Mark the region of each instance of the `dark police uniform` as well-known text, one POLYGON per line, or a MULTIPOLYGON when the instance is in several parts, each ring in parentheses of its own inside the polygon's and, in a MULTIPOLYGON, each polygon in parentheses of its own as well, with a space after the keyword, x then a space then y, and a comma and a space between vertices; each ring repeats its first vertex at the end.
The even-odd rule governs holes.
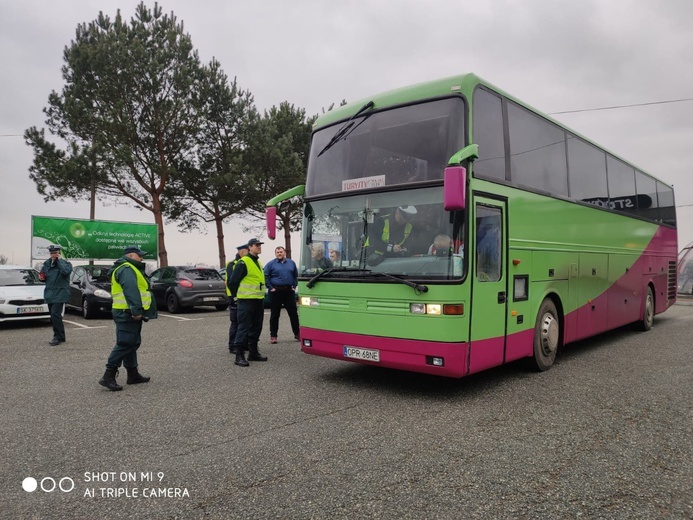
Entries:
MULTIPOLYGON (((244 350, 249 350, 248 361, 267 361, 267 357, 261 355, 258 348, 258 343, 262 328, 264 315, 264 302, 265 281, 263 269, 258 257, 250 252, 239 260, 233 270, 232 275, 228 283, 233 298, 237 298, 238 311, 238 327, 233 348, 236 354, 235 364, 242 367, 250 366, 244 355, 244 350)), ((258 239, 252 239, 248 242, 248 246, 263 244, 258 239)))
MULTIPOLYGON (((145 273, 145 263, 126 256, 124 256, 115 262, 110 272, 111 276, 113 301, 112 314, 116 329, 116 343, 111 352, 106 364, 106 371, 99 383, 111 390, 121 390, 122 386, 118 385, 115 380, 117 370, 122 364, 128 372, 127 384, 135 384, 148 382, 150 378, 141 375, 138 370, 137 351, 141 343, 142 322, 157 318, 156 304, 150 289, 150 282, 145 273)), ((132 251, 142 257, 148 254, 134 245, 125 249, 125 255, 132 251)))
MULTIPOLYGON (((44 298, 48 306, 51 321, 53 329, 53 337, 49 343, 53 346, 66 341, 65 329, 62 317, 64 312, 65 303, 69 302, 70 296, 69 276, 73 269, 72 264, 64 259, 55 257, 47 260, 43 263, 40 271, 42 280, 45 280, 44 298)), ((49 253, 59 252, 62 248, 56 245, 52 245, 48 247, 49 253)))

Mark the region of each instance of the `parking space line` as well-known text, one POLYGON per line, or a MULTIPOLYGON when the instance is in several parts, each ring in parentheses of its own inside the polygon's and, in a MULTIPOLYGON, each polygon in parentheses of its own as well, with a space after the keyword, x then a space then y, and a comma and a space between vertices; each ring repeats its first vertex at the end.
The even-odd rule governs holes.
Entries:
POLYGON ((75 322, 67 320, 63 320, 64 323, 68 323, 77 326, 81 328, 89 329, 96 328, 106 328, 106 326, 89 326, 85 325, 75 322))
POLYGON ((193 321, 203 319, 205 318, 192 318, 194 319, 166 314, 158 313, 159 318, 160 317, 167 317, 179 320, 180 321, 193 321))

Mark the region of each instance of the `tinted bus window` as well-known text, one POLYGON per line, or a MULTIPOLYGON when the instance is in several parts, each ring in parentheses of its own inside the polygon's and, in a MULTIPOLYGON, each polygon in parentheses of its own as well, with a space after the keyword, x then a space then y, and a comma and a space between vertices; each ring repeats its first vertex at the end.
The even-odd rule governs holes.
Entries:
POLYGON ((676 213, 675 209, 673 188, 670 187, 661 182, 657 181, 657 193, 660 218, 662 222, 676 227, 676 213))
POLYGON ((607 156, 607 173, 610 205, 611 209, 629 213, 637 213, 637 205, 635 183, 634 169, 623 162, 611 156, 607 156))
POLYGON ((567 196, 568 188, 564 132, 554 125, 524 109, 509 102, 508 107, 509 140, 511 159, 511 180, 516 183, 550 193, 567 196))
POLYGON ((342 122, 316 131, 312 139, 306 184, 306 196, 349 192, 372 188, 381 188, 409 183, 442 180, 444 171, 450 157, 464 146, 464 112, 465 104, 461 97, 454 97, 372 113, 368 112, 348 123, 342 122), (336 140, 332 140, 338 131, 342 133, 336 140))
POLYGON ((474 163, 474 169, 476 176, 500 179, 506 180, 506 162, 503 129, 502 102, 499 97, 482 89, 477 89, 474 94, 474 102, 473 127, 474 135, 473 140, 479 147, 479 157, 474 163))
POLYGON ((572 198, 600 206, 606 206, 608 202, 608 196, 605 153, 593 146, 569 134, 568 139, 568 153, 570 188, 570 194, 572 198))
POLYGON ((656 183, 654 179, 637 170, 635 171, 636 181, 636 189, 638 197, 638 209, 637 214, 642 217, 652 220, 659 220, 656 183))
POLYGON ((502 254, 501 244, 502 242, 502 214, 500 209, 477 205, 476 230, 477 268, 477 278, 483 282, 494 282, 501 280, 502 254))

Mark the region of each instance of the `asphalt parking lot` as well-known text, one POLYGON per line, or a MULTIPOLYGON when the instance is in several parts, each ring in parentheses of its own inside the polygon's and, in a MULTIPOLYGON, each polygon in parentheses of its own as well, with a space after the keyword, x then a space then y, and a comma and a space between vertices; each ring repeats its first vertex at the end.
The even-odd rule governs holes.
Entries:
POLYGON ((693 518, 693 368, 690 339, 693 334, 693 305, 677 305, 656 319, 652 332, 638 333, 626 327, 572 346, 547 373, 533 373, 518 362, 457 381, 339 362, 302 354, 283 314, 278 345, 269 345, 267 312, 261 350, 270 360, 239 369, 227 349, 228 314, 210 309, 163 316, 144 325, 139 369, 153 381, 110 393, 97 384, 115 336, 110 319, 89 320, 67 313, 67 343, 50 348, 51 326, 44 323, 0 325, 0 441, 3 461, 0 467, 0 518, 19 518, 688 518, 693 518), (27 477, 38 483, 35 492, 22 487, 27 477))

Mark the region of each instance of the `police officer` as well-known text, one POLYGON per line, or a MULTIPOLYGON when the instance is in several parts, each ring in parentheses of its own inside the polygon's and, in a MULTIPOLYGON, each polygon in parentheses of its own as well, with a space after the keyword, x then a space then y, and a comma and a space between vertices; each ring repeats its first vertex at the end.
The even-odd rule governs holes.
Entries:
POLYGON ((240 259, 248 254, 248 244, 244 244, 237 247, 237 253, 234 260, 229 262, 226 267, 226 292, 229 297, 230 320, 228 348, 231 353, 235 353, 234 346, 235 339, 238 327, 237 308, 237 304, 232 295, 231 290, 229 287, 229 282, 232 276, 233 270, 235 266, 240 259))
POLYGON ((157 318, 156 304, 150 289, 149 280, 145 273, 145 265, 142 260, 148 254, 137 246, 127 246, 124 251, 124 256, 115 262, 111 270, 112 315, 116 326, 116 342, 106 363, 106 370, 99 384, 112 391, 121 391, 123 387, 117 384, 116 379, 118 369, 121 364, 127 369, 127 384, 146 383, 151 379, 140 374, 138 370, 137 351, 141 343, 141 334, 142 322, 157 318))
POLYGON ((41 280, 45 281, 44 298, 48 306, 51 321, 53 329, 53 337, 48 344, 54 346, 66 341, 65 330, 62 317, 64 312, 64 308, 70 297, 69 278, 73 268, 71 263, 61 257, 61 246, 57 245, 50 245, 48 249, 50 257, 42 266, 39 275, 41 280))
POLYGON ((413 206, 400 206, 395 209, 394 215, 390 214, 384 215, 375 222, 373 229, 366 243, 369 255, 367 261, 369 265, 375 266, 381 263, 385 257, 389 257, 406 256, 410 254, 407 247, 413 228, 411 221, 413 217, 417 214, 417 209, 413 206))
POLYGON ((238 261, 228 282, 233 298, 237 303, 237 309, 238 327, 233 348, 235 349, 236 357, 234 364, 243 367, 249 366, 249 361, 267 361, 267 357, 261 355, 258 348, 258 343, 263 325, 265 280, 263 268, 259 260, 259 256, 263 242, 253 238, 248 241, 248 254, 238 261), (247 347, 249 351, 248 361, 243 354, 247 347))

